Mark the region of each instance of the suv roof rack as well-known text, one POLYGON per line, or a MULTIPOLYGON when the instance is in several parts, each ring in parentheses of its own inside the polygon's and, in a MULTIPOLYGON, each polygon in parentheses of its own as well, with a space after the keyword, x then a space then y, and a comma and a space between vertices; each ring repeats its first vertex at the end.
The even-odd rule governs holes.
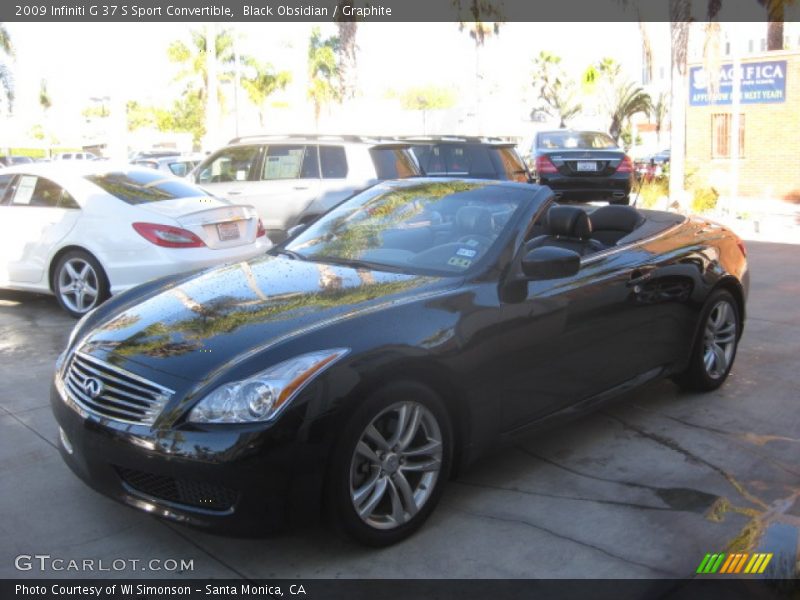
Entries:
POLYGON ((328 134, 257 134, 235 137, 230 140, 229 144, 239 143, 243 141, 254 140, 280 140, 325 141, 358 142, 373 142, 384 141, 384 139, 376 136, 348 135, 328 134))
POLYGON ((406 142, 449 142, 482 143, 491 143, 516 144, 513 140, 501 137, 485 136, 440 135, 425 135, 421 136, 399 136, 395 139, 406 142))

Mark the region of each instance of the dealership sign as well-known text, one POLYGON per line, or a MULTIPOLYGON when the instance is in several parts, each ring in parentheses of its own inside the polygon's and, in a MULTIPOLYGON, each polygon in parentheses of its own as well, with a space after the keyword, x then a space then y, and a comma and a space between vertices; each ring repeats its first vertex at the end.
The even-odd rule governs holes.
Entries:
MULTIPOLYGON (((786 70, 787 62, 783 61, 767 61, 741 64, 739 68, 740 86, 740 103, 745 104, 768 103, 785 103, 786 91, 786 70)), ((709 88, 711 82, 707 71, 702 67, 692 67, 690 71, 690 83, 689 98, 691 106, 705 106, 710 104, 731 105, 733 100, 734 68, 732 64, 724 64, 720 68, 715 92, 712 97, 709 88)))

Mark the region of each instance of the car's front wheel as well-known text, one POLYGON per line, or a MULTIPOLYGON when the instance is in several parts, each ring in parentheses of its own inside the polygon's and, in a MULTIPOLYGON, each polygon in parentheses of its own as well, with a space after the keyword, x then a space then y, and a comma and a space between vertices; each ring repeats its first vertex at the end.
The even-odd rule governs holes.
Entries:
POLYGON ((390 385, 371 396, 357 410, 346 426, 333 458, 329 475, 329 508, 336 527, 348 537, 370 546, 386 546, 406 538, 419 528, 434 509, 450 470, 452 451, 451 425, 442 401, 431 389, 415 382, 403 382, 390 385))
POLYGON ((80 250, 71 250, 60 257, 54 269, 53 282, 53 291, 60 306, 73 317, 81 317, 107 299, 109 295, 109 285, 106 275, 98 261, 88 253, 80 250))
POLYGON ((727 290, 716 290, 708 299, 701 314, 699 333, 694 345, 688 367, 685 371, 674 376, 674 380, 683 388, 695 391, 711 391, 722 385, 730 373, 737 351, 741 323, 737 301, 727 290))

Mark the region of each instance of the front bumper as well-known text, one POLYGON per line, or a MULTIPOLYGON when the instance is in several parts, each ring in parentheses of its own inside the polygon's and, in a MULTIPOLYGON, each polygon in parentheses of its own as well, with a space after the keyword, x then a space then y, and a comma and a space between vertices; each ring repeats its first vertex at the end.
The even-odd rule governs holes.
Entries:
POLYGON ((319 513, 326 452, 315 446, 292 439, 283 432, 271 440, 268 431, 249 431, 233 428, 217 429, 212 431, 152 430, 148 426, 117 423, 79 412, 63 400, 54 384, 51 388, 51 407, 63 435, 60 449, 63 459, 74 473, 95 490, 117 501, 163 518, 213 531, 237 535, 256 535, 280 529, 287 525, 313 520, 319 513))

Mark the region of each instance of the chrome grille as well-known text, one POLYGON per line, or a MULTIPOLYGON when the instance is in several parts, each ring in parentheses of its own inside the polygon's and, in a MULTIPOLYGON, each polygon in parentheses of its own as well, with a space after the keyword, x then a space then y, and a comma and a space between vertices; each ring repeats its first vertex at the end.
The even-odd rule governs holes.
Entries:
POLYGON ((82 353, 75 353, 63 373, 63 389, 70 399, 86 411, 101 417, 126 423, 151 425, 174 392, 120 368, 82 353))

